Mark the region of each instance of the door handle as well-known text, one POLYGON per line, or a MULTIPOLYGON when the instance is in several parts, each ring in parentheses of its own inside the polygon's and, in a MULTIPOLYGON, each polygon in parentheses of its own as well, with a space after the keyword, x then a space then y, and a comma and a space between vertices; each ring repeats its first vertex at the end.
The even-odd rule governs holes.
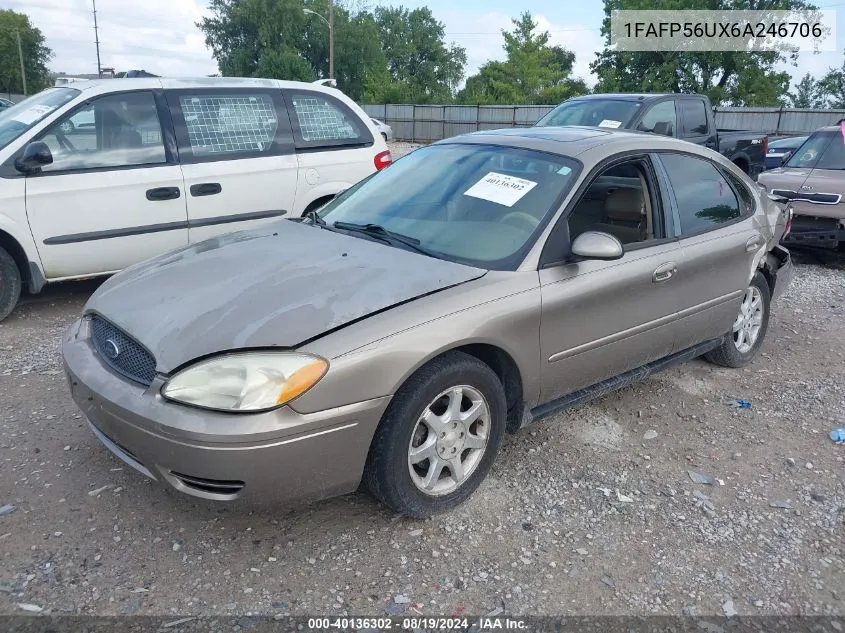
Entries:
POLYGON ((158 201, 176 199, 180 197, 181 193, 179 187, 160 187, 147 190, 146 193, 146 198, 151 201, 158 201))
POLYGON ((190 185, 190 192, 192 196, 197 197, 218 194, 222 192, 222 186, 218 183, 203 183, 199 184, 190 185))
POLYGON ((652 276, 653 282, 658 283, 665 282, 672 278, 678 268, 674 262, 668 262, 655 269, 652 276))
POLYGON ((761 240, 760 236, 755 236, 748 239, 746 243, 745 248, 746 252, 751 252, 757 250, 761 244, 761 240))

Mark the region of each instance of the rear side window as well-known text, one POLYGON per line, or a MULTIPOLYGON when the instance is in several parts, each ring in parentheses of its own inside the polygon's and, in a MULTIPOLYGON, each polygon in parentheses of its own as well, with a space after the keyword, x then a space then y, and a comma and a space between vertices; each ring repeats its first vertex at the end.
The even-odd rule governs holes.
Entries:
POLYGON ((686 99, 681 101, 681 106, 684 136, 694 136, 707 134, 708 128, 707 118, 704 101, 695 99, 686 99))
POLYGON ((707 160, 686 155, 665 153, 659 157, 667 173, 677 204, 682 236, 693 235, 713 228, 741 217, 740 206, 736 194, 723 175, 714 165, 707 160))
POLYGON ((279 124, 275 103, 269 94, 196 94, 180 95, 179 100, 190 149, 195 157, 224 156, 228 154, 257 153, 271 153, 279 124))
POLYGON ((373 139, 368 128, 353 111, 340 101, 330 96, 315 92, 298 91, 288 93, 294 131, 299 145, 309 147, 370 144, 373 139))

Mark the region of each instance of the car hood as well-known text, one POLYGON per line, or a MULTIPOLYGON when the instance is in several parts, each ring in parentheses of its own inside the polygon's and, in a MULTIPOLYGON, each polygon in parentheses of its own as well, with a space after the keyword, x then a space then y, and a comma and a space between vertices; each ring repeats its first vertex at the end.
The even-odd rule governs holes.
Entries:
POLYGON ((202 242, 134 266, 112 277, 93 294, 86 306, 86 312, 97 313, 125 331, 155 355, 158 370, 166 373, 198 357, 239 348, 294 347, 346 324, 391 306, 484 276, 485 270, 440 260, 365 239, 284 220, 264 229, 235 233, 202 242))

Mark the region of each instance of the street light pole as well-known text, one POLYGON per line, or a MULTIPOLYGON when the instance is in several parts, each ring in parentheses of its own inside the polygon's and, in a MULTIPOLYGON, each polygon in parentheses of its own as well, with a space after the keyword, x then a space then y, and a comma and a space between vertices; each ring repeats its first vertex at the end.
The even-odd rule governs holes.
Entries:
POLYGON ((329 71, 330 79, 335 79, 334 68, 334 33, 333 10, 333 0, 328 0, 329 27, 330 43, 329 66, 329 71))
POLYGON ((28 96, 27 95, 27 88, 25 70, 24 61, 21 42, 20 31, 16 30, 15 32, 17 41, 17 46, 19 55, 21 75, 23 92, 24 97, 28 96))
POLYGON ((329 31, 330 44, 329 49, 329 71, 330 79, 334 79, 334 35, 333 12, 333 0, 329 0, 328 6, 329 14, 329 19, 327 20, 324 16, 317 12, 307 8, 303 8, 303 12, 317 17, 327 24, 329 31))

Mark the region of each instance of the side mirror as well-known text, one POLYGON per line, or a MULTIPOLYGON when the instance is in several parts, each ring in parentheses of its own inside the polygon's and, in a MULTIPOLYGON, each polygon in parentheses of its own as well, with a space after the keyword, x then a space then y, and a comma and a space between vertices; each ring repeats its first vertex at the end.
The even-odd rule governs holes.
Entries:
POLYGON ((780 162, 780 166, 783 166, 790 159, 794 152, 794 150, 790 150, 784 154, 781 158, 780 162))
POLYGON ((48 145, 41 141, 35 141, 27 145, 24 149, 23 154, 15 160, 15 166, 17 170, 27 174, 39 170, 42 166, 51 164, 54 160, 50 149, 48 145))
POLYGON ((662 121, 655 123, 653 130, 653 134, 672 136, 672 127, 670 122, 666 121, 662 121))
POLYGON ((582 233, 574 240, 571 250, 572 254, 584 259, 611 260, 620 259, 624 253, 624 249, 622 243, 614 236, 607 233, 594 231, 587 231, 582 233))

